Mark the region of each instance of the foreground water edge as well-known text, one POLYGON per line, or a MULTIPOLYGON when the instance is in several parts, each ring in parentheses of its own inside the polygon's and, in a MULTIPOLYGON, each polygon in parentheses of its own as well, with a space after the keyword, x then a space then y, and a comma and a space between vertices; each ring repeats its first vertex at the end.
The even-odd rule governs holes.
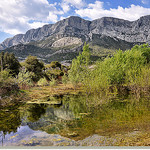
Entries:
POLYGON ((1 146, 65 146, 69 145, 74 146, 149 146, 150 144, 150 102, 149 104, 150 97, 144 97, 138 98, 130 95, 126 96, 104 97, 103 98, 92 96, 87 96, 79 94, 78 95, 73 94, 69 95, 66 95, 62 97, 55 97, 55 99, 61 101, 61 103, 51 105, 47 103, 21 103, 16 105, 12 107, 7 107, 0 110, 0 127, 1 135, 0 140, 1 146), (96 103, 98 98, 100 103, 96 103))

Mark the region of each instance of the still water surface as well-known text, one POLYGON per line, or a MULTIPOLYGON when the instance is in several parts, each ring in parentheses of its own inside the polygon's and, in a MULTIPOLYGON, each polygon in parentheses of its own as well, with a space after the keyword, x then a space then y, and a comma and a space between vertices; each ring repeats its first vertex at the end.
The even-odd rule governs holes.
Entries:
MULTIPOLYGON (((89 97, 83 96, 77 95, 79 96, 64 96, 62 99, 62 103, 58 105, 38 104, 21 104, 10 108, 0 109, 0 146, 65 146, 69 145, 74 146, 107 146, 105 145, 111 146, 116 145, 121 142, 123 142, 119 140, 124 139, 131 138, 131 139, 135 138, 140 134, 146 134, 150 132, 150 97, 141 98, 137 98, 130 96, 126 97, 122 97, 106 98, 101 99, 97 97, 89 97)), ((129 145, 127 142, 122 145, 129 145)))

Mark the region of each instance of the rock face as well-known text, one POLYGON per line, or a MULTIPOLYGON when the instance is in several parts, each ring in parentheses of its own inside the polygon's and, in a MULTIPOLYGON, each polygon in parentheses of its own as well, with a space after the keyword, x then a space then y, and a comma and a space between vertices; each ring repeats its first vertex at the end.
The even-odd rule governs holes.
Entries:
POLYGON ((150 35, 149 37, 150 29, 150 16, 146 16, 142 17, 136 21, 130 22, 125 20, 113 18, 107 18, 107 17, 95 20, 91 23, 90 30, 91 30, 93 34, 102 34, 113 37, 117 37, 119 39, 124 40, 128 42, 150 42, 150 35))
MULTIPOLYGON (((32 29, 28 31, 24 34, 19 34, 15 36, 12 38, 7 39, 2 43, 0 45, 0 50, 22 43, 23 44, 29 43, 35 41, 39 41, 57 37, 58 41, 60 38, 69 37, 76 37, 80 39, 82 39, 82 41, 90 41, 95 34, 97 35, 98 34, 108 36, 113 38, 117 38, 121 40, 123 40, 127 42, 145 42, 150 43, 150 16, 144 16, 137 20, 132 22, 125 20, 115 18, 107 17, 106 17, 92 21, 88 21, 81 18, 79 17, 73 16, 66 19, 60 21, 54 24, 49 24, 37 29, 32 29)), ((69 40, 66 41, 68 42, 63 43, 63 45, 67 45, 69 40)), ((52 43, 50 44, 54 46, 57 42, 54 44, 52 43)), ((61 44, 62 42, 64 40, 61 40, 61 44)))
POLYGON ((62 38, 56 41, 52 44, 52 47, 61 47, 68 46, 76 44, 82 44, 82 40, 78 38, 74 37, 66 37, 62 38))

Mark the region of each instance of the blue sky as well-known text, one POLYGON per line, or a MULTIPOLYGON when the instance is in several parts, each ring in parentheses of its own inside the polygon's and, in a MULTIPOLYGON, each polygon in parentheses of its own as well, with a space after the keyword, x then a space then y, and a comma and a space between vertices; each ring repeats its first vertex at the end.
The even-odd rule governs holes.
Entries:
POLYGON ((132 21, 139 19, 141 16, 150 15, 150 0, 0 0, 0 43, 7 38, 11 37, 17 34, 25 33, 28 30, 32 28, 37 28, 49 23, 54 23, 67 17, 72 16, 72 15, 81 17, 85 19, 92 20, 106 16, 119 18, 127 20, 132 21))

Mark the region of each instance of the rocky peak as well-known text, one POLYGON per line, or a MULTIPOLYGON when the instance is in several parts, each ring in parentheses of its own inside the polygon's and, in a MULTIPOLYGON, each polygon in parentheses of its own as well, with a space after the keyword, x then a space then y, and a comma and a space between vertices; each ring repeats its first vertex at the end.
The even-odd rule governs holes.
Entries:
POLYGON ((67 18, 57 22, 57 23, 53 25, 51 29, 52 29, 52 34, 56 34, 57 32, 57 34, 72 33, 79 31, 77 30, 81 30, 88 31, 89 30, 89 26, 91 22, 83 19, 79 17, 75 16, 70 16, 72 17, 67 18))
POLYGON ((144 16, 139 19, 138 20, 133 22, 132 24, 133 28, 133 30, 137 30, 140 29, 141 31, 145 31, 144 32, 149 30, 150 28, 150 15, 146 16, 144 16))
POLYGON ((67 19, 68 23, 68 25, 73 27, 76 28, 80 29, 81 30, 87 30, 88 31, 89 30, 89 26, 91 23, 91 21, 85 20, 79 17, 75 16, 72 16, 67 19))

